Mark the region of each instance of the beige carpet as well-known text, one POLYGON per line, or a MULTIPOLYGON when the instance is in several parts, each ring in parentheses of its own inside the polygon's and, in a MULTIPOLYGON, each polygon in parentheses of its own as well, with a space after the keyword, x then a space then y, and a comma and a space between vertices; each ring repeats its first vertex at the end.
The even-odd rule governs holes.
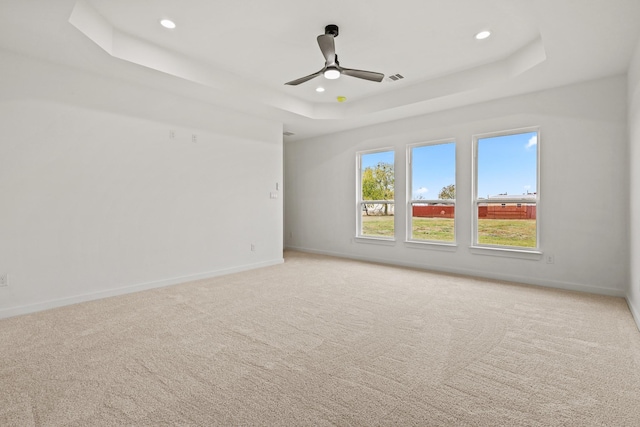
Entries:
POLYGON ((544 289, 289 252, 283 265, 82 304, 0 321, 0 426, 162 426, 260 425, 421 426, 640 426, 640 335, 623 299, 544 289))

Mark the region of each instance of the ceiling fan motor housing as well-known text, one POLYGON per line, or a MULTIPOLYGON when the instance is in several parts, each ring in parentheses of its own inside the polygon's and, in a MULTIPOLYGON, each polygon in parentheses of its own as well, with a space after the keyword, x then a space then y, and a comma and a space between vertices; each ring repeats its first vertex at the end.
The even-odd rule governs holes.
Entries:
POLYGON ((339 35, 339 31, 338 26, 334 24, 330 24, 325 27, 325 34, 330 35, 332 35, 334 38, 338 36, 339 35))

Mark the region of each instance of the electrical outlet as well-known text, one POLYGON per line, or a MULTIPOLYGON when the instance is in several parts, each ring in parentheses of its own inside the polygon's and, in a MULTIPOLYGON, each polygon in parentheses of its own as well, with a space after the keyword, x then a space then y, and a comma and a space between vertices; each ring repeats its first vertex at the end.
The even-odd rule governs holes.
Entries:
POLYGON ((192 134, 192 141, 193 143, 197 143, 197 140, 198 138, 196 134, 192 134))
POLYGON ((545 256, 546 262, 548 264, 554 264, 555 261, 554 256, 555 255, 549 254, 545 256))
POLYGON ((251 251, 255 251, 256 249, 255 243, 254 245, 252 242, 251 247, 251 251))
POLYGON ((175 139, 176 133, 175 135, 175 130, 169 130, 169 139, 175 139))
POLYGON ((0 287, 7 287, 8 285, 8 273, 2 273, 4 274, 0 274, 0 287))

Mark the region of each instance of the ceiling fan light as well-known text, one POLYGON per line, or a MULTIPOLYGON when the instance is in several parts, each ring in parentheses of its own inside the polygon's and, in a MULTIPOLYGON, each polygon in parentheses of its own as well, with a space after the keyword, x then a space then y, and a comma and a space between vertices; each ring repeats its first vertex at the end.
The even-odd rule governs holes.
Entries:
POLYGON ((338 69, 333 67, 328 67, 324 72, 324 77, 331 80, 339 78, 341 73, 338 69))

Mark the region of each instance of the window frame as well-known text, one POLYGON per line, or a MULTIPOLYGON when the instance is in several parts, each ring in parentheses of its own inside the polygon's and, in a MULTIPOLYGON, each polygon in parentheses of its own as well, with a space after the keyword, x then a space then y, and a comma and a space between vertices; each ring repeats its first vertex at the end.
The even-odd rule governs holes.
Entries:
POLYGON ((472 228, 471 244, 472 253, 489 254, 501 254, 505 255, 509 253, 514 256, 521 256, 526 259, 531 255, 534 259, 538 259, 541 254, 541 242, 540 238, 541 234, 540 208, 541 204, 540 178, 541 162, 541 135, 540 126, 532 126, 527 127, 472 135, 472 228), (478 193, 478 152, 479 140, 489 138, 513 135, 532 132, 536 132, 537 136, 536 151, 536 199, 515 197, 507 199, 485 199, 479 200, 478 193), (492 203, 490 202, 503 204, 510 203, 516 203, 530 204, 534 201, 536 208, 536 247, 514 246, 478 243, 478 225, 479 203, 492 203))
POLYGON ((457 218, 456 199, 413 199, 413 149, 419 147, 440 145, 447 144, 454 144, 454 184, 456 188, 456 194, 458 189, 457 182, 457 143, 454 137, 423 142, 408 144, 406 155, 407 163, 406 192, 407 208, 406 231, 406 242, 419 245, 457 246, 457 231, 456 233, 457 218), (454 236, 453 241, 418 239, 413 239, 413 208, 414 204, 424 204, 426 203, 437 203, 447 205, 452 205, 454 208, 454 236))
MULTIPOLYGON (((362 156, 370 154, 389 152, 393 153, 394 182, 396 178, 395 174, 396 166, 396 154, 394 146, 360 151, 356 152, 356 204, 355 208, 356 214, 356 232, 355 237, 356 241, 365 242, 378 242, 382 243, 389 242, 395 242, 395 236, 397 231, 396 227, 395 212, 395 196, 393 200, 370 200, 364 201, 362 198, 362 156), (389 204, 394 205, 394 213, 393 217, 394 233, 393 237, 378 236, 362 234, 362 210, 364 204, 389 204)), ((394 196, 395 194, 395 184, 394 186, 394 196)))

